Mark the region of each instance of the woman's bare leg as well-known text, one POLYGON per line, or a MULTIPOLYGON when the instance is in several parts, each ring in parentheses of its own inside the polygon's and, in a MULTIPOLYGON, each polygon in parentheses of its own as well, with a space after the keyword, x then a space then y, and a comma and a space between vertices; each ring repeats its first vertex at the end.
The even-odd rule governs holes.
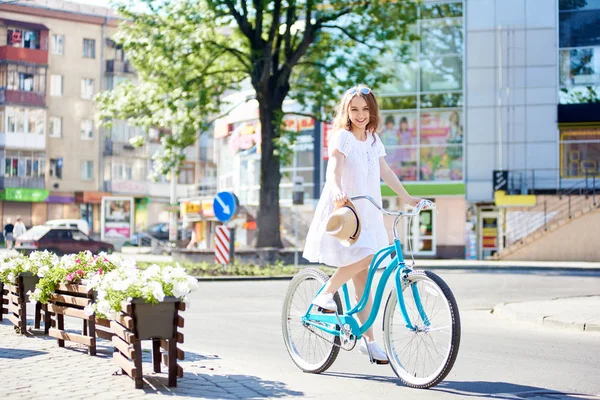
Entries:
POLYGON ((337 269, 326 284, 324 288, 325 292, 335 293, 340 289, 342 285, 351 279, 357 274, 362 271, 367 269, 370 264, 371 260, 373 256, 371 255, 353 264, 343 267, 337 269))
MULTIPOLYGON (((368 269, 364 269, 361 271, 352 278, 355 290, 356 299, 357 304, 362 297, 365 290, 368 276, 368 269)), ((372 309, 372 297, 370 294, 366 305, 363 310, 358 313, 359 320, 364 324, 368 319, 372 309)), ((373 327, 372 327, 363 334, 368 340, 370 342, 374 340, 374 336, 373 327)))

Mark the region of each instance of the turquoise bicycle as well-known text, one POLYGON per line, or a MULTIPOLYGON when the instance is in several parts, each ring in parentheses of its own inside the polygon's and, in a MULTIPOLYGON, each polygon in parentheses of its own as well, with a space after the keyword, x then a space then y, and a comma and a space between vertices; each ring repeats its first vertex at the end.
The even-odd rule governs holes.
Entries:
POLYGON ((344 308, 338 291, 334 297, 337 307, 337 313, 321 313, 311 303, 315 296, 320 293, 329 277, 319 269, 308 268, 297 273, 290 283, 284 302, 282 317, 282 328, 285 345, 294 363, 303 371, 309 373, 320 373, 326 371, 334 362, 341 349, 351 351, 363 335, 374 323, 379 311, 387 282, 393 275, 395 287, 388 296, 383 317, 383 332, 385 349, 394 372, 406 385, 415 388, 429 388, 441 382, 452 369, 458 353, 461 334, 461 327, 458 306, 449 286, 437 275, 430 271, 416 270, 411 266, 406 265, 396 227, 401 217, 412 217, 418 215, 424 208, 436 206, 431 201, 422 200, 412 212, 388 212, 380 206, 370 196, 355 196, 351 200, 366 199, 386 215, 395 216, 393 227, 394 243, 376 253, 370 265, 366 287, 363 296, 353 308, 346 283, 341 289, 344 300, 344 308), (372 310, 367 320, 361 326, 355 315, 365 308, 375 274, 380 265, 388 256, 392 256, 392 260, 383 272, 375 293, 372 310))

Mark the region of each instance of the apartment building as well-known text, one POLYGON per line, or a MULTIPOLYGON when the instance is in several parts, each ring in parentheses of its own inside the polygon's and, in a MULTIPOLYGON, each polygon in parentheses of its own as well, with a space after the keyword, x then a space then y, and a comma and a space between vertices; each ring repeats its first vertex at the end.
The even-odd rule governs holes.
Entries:
MULTIPOLYGON (((166 178, 156 183, 149 181, 148 175, 152 167, 151 157, 160 147, 158 133, 152 135, 148 144, 137 149, 130 145, 129 139, 145 132, 117 120, 111 128, 100 128, 95 121, 94 95, 103 90, 111 89, 124 80, 135 80, 136 76, 123 51, 111 40, 121 20, 112 9, 86 5, 60 0, 35 0, 0 5, 0 186, 1 194, 0 215, 3 222, 21 215, 28 226, 59 218, 83 218, 99 233, 102 197, 108 195, 132 196, 135 200, 136 229, 144 229, 147 225, 168 219, 169 185, 166 178)), ((178 196, 184 197, 193 190, 202 170, 197 162, 199 149, 188 150, 188 161, 179 177, 178 196)))

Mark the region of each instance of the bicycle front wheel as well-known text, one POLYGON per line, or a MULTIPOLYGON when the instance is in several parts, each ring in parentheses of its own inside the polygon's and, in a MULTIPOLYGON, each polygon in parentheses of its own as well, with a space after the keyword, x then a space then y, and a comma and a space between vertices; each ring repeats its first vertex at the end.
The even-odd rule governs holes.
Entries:
POLYGON ((460 342, 461 328, 458 308, 455 298, 446 283, 437 275, 429 271, 413 271, 407 278, 407 284, 403 286, 402 293, 410 325, 406 321, 400 308, 396 290, 391 292, 386 305, 383 320, 384 342, 391 366, 396 374, 406 385, 416 388, 428 388, 436 385, 445 378, 453 366, 457 356, 460 342))
MULTIPOLYGON (((319 373, 325 371, 333 364, 340 350, 340 337, 327 333, 316 327, 305 324, 302 320, 316 294, 329 278, 326 274, 319 270, 311 268, 307 268, 297 273, 290 283, 283 305, 282 318, 282 331, 285 344, 289 354, 293 361, 302 371, 310 373, 319 373)), ((337 292, 334 297, 340 315, 342 311, 341 301, 337 292)))

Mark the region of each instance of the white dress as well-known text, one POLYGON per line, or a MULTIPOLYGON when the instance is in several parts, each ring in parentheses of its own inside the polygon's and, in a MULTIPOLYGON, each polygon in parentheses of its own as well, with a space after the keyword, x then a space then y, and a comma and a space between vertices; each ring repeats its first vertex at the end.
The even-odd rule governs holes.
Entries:
MULTIPOLYGON (((318 262, 329 266, 340 267, 347 266, 357 262, 389 245, 388 236, 384 225, 382 213, 369 201, 364 199, 353 201, 362 224, 360 236, 354 244, 349 247, 342 246, 337 239, 325 232, 326 223, 334 208, 331 182, 326 182, 316 208, 314 217, 309 229, 306 240, 303 257, 311 262, 318 262)), ((348 198, 360 195, 370 195, 380 206, 382 201, 381 195, 379 158, 386 155, 384 146, 379 136, 367 132, 367 140, 363 142, 356 139, 352 133, 346 130, 337 130, 329 139, 328 150, 330 157, 335 148, 346 156, 342 173, 342 190, 347 194, 348 198)))

